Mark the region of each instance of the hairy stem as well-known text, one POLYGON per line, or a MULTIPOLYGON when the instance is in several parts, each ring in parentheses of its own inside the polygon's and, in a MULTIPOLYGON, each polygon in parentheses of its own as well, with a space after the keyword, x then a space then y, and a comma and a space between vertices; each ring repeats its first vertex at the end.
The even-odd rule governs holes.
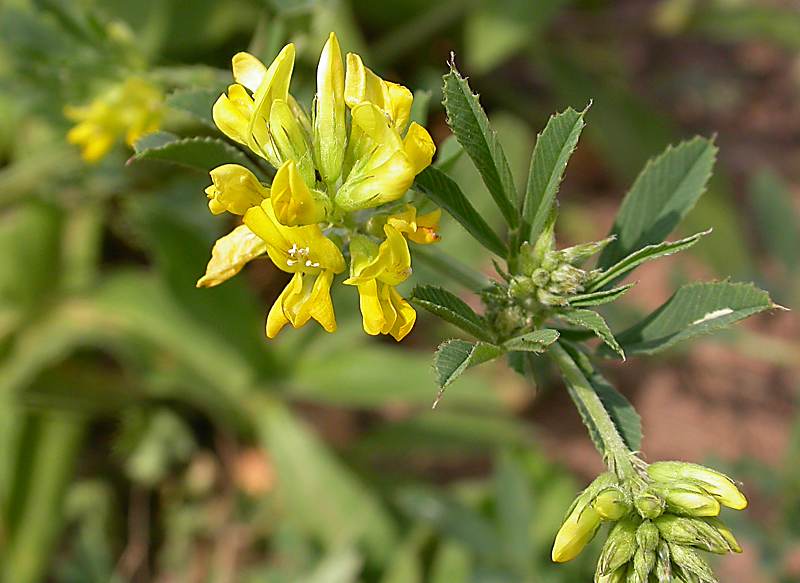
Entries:
POLYGON ((565 380, 571 389, 571 395, 578 405, 591 419, 603 443, 605 460, 611 469, 623 480, 635 477, 636 473, 631 460, 631 453, 621 436, 616 426, 597 393, 573 359, 560 343, 556 342, 549 348, 549 353, 558 366, 565 380))

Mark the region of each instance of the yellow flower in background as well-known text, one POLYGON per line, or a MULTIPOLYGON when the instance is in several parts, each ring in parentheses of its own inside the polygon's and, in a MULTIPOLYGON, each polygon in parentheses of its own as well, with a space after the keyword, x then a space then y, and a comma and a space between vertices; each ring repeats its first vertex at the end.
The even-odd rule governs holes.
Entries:
POLYGON ((343 60, 338 38, 331 32, 321 52, 316 74, 317 90, 309 116, 289 92, 296 54, 294 44, 287 44, 268 67, 251 54, 238 52, 232 60, 234 82, 213 106, 213 118, 221 132, 273 166, 276 172, 270 186, 262 185, 250 170, 230 163, 211 170, 212 185, 206 189, 212 214, 227 211, 244 217, 244 225, 217 242, 207 272, 197 285, 215 285, 234 273, 256 255, 257 246, 250 244, 246 232, 252 233, 266 243, 261 253, 266 252, 278 268, 294 275, 270 311, 267 320, 267 337, 274 337, 287 323, 297 328, 314 319, 330 332, 337 326, 329 293, 335 276, 347 269, 342 249, 349 244, 351 277, 344 283, 358 287, 365 330, 371 334, 390 334, 400 341, 415 323, 416 313, 394 288, 411 274, 411 259, 406 239, 421 244, 437 242, 440 211, 418 216, 414 204, 399 202, 407 195, 416 175, 430 165, 436 148, 426 129, 411 120, 412 93, 401 85, 384 80, 364 66, 360 56, 350 53, 343 60), (378 216, 384 217, 375 229, 370 226, 378 216))
POLYGON ((67 106, 64 110, 66 117, 77 124, 66 133, 68 142, 80 146, 83 159, 87 162, 93 163, 98 161, 106 155, 116 142, 122 138, 130 147, 143 135, 159 130, 164 114, 163 94, 159 89, 143 79, 134 77, 119 85, 114 86, 85 106, 67 106))
POLYGON ((407 279, 411 273, 411 258, 406 240, 398 230, 387 224, 384 228, 387 238, 379 245, 364 236, 353 237, 350 245, 351 261, 351 277, 344 282, 347 285, 355 285, 358 289, 364 329, 369 335, 390 334, 399 341, 409 333, 416 319, 416 312, 405 299, 400 296, 394 287, 407 279))

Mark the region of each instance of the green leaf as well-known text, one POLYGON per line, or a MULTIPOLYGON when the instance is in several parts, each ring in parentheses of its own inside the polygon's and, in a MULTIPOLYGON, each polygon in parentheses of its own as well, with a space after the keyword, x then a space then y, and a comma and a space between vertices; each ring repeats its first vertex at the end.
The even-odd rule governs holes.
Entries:
POLYGON ((491 284, 487 276, 462 262, 436 247, 430 249, 425 246, 419 246, 413 250, 414 260, 424 264, 438 281, 445 277, 473 292, 479 292, 491 284))
POLYGON ((510 351, 533 352, 544 352, 548 346, 557 340, 559 336, 559 331, 551 329, 541 329, 515 337, 503 343, 503 346, 510 351))
POLYGON ((168 106, 186 113, 210 128, 216 129, 212 114, 212 108, 214 103, 220 96, 222 89, 208 89, 192 88, 190 89, 180 89, 173 92, 167 96, 166 103, 168 106))
POLYGON ((568 298, 569 306, 575 308, 597 306, 615 301, 633 287, 636 283, 631 283, 615 288, 588 293, 580 294, 568 298))
POLYGON ((400 510, 411 518, 429 524, 447 540, 457 541, 467 547, 474 556, 495 561, 502 552, 496 529, 483 515, 462 503, 455 496, 446 496, 435 491, 428 487, 409 486, 400 490, 397 500, 400 510))
POLYGON ((428 116, 432 94, 431 90, 418 90, 414 92, 413 97, 412 106, 410 114, 410 121, 415 122, 423 126, 427 125, 428 116))
POLYGON ((769 255, 781 261, 790 273, 797 271, 800 266, 800 221, 794 207, 792 194, 788 186, 778 175, 771 171, 763 170, 754 177, 749 186, 751 201, 755 216, 759 239, 769 255))
POLYGON ((477 314, 462 300, 448 291, 439 287, 426 285, 414 287, 410 300, 413 304, 426 310, 469 333, 479 339, 491 342, 492 338, 487 322, 477 314))
POLYGON ((530 533, 530 525, 535 519, 527 475, 521 461, 507 450, 496 457, 494 473, 492 478, 494 485, 498 519, 498 528, 503 545, 504 556, 518 570, 523 571, 528 564, 533 551, 530 533))
POLYGON ((573 325, 593 331, 606 345, 612 349, 624 360, 625 358, 625 353, 618 343, 602 316, 596 312, 591 310, 579 309, 581 310, 572 310, 559 313, 558 316, 573 325))
POLYGON ((463 148, 453 134, 449 134, 437 148, 437 158, 432 165, 446 174, 452 169, 456 162, 460 159, 464 152, 463 148))
POLYGON ((699 136, 675 146, 670 146, 659 156, 649 161, 637 178, 624 200, 611 232, 618 237, 605 248, 598 262, 598 267, 606 269, 632 253, 646 246, 662 242, 673 230, 695 204, 700 196, 704 192, 715 162, 717 147, 709 140, 699 136))
POLYGON ((249 164, 247 157, 240 151, 219 139, 204 137, 182 138, 167 132, 157 132, 145 136, 135 143, 135 153, 132 160, 156 160, 173 163, 207 172, 217 166, 228 163, 249 164))
POLYGON ((506 245, 475 209, 455 182, 440 170, 429 166, 416 177, 414 187, 424 193, 435 203, 441 207, 457 220, 474 238, 490 251, 502 257, 507 253, 506 245))
POLYGON ((447 122, 456 137, 475 165, 492 197, 510 226, 515 227, 518 223, 519 218, 515 205, 517 198, 516 190, 511 172, 504 152, 495 132, 491 127, 488 119, 478 100, 478 96, 473 93, 466 81, 451 62, 450 72, 443 77, 444 83, 443 89, 444 99, 443 104, 447 113, 447 122))
POLYGON ((522 212, 524 225, 529 229, 525 234, 530 242, 536 242, 550 213, 568 161, 576 146, 584 125, 584 117, 586 110, 577 113, 572 107, 563 112, 552 116, 544 129, 538 136, 531 160, 526 194, 524 199, 522 212))
POLYGON ((607 269, 600 274, 586 286, 588 292, 599 290, 617 281, 643 263, 680 252, 693 246, 704 236, 712 232, 707 230, 673 242, 665 242, 644 247, 632 253, 607 269))
POLYGON ((269 451, 281 480, 277 495, 294 523, 300 525, 303 529, 320 537, 329 549, 341 548, 350 544, 362 543, 373 557, 386 557, 393 547, 395 535, 395 525, 378 497, 332 455, 328 448, 282 404, 273 401, 253 402, 253 419, 264 447, 269 451), (359 520, 351 519, 356 515, 360 516, 359 520), (309 504, 312 499, 316 504, 309 504))
POLYGON ((618 340, 628 354, 654 354, 672 346, 678 342, 719 330, 747 317, 770 309, 779 308, 771 300, 768 293, 749 283, 714 282, 683 285, 667 302, 646 318, 618 335, 618 340))
POLYGON ((482 342, 474 343, 462 340, 454 339, 442 343, 437 349, 434 359, 434 368, 437 378, 439 390, 434 404, 434 408, 441 399, 447 386, 460 376, 466 369, 492 360, 502 355, 505 351, 502 347, 482 342))

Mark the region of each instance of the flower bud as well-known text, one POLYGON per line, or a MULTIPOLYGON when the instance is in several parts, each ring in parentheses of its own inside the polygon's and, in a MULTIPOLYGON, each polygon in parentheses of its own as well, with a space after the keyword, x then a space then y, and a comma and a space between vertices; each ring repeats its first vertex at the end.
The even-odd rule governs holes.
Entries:
POLYGON ((676 574, 687 580, 693 580, 698 579, 703 582, 713 583, 717 582, 712 570, 706 561, 698 555, 699 554, 689 547, 673 543, 669 543, 669 548, 673 563, 681 570, 676 574))
POLYGON ((592 501, 592 507, 596 510, 603 520, 617 521, 630 511, 630 507, 625 492, 617 486, 609 486, 598 493, 592 501))
POLYGON ((636 539, 638 547, 650 551, 655 551, 659 543, 660 537, 658 528, 650 521, 646 520, 639 526, 636 532, 636 539))
POLYGON ((598 560, 596 578, 613 574, 620 570, 626 563, 632 559, 636 549, 636 539, 637 521, 628 519, 616 523, 609 533, 598 560))
POLYGON ((561 526, 556 536, 551 556, 554 562, 566 562, 575 558, 592 539, 595 535, 601 523, 601 517, 585 502, 576 506, 561 526))
POLYGON ((726 554, 734 549, 727 540, 715 526, 706 522, 702 519, 681 517, 665 514, 654 521, 663 538, 670 542, 684 545, 697 547, 707 551, 719 554, 726 554))
POLYGON ((315 190, 309 189, 300 173, 294 161, 289 160, 279 168, 273 180, 271 192, 272 206, 277 219, 282 225, 291 226, 310 225, 323 221, 327 215, 329 205, 326 195, 315 190))
POLYGON ((648 581, 650 572, 654 568, 656 559, 656 553, 653 551, 644 549, 643 547, 639 547, 634 555, 633 564, 635 575, 636 576, 635 580, 641 583, 647 583, 648 581))
POLYGON ((595 575, 595 583, 625 583, 627 574, 627 565, 624 565, 619 568, 613 572, 607 575, 595 575))
POLYGON ((582 290, 582 285, 586 279, 587 275, 585 271, 567 263, 559 264, 551 274, 551 279, 552 283, 549 289, 555 293, 568 294, 574 294, 582 290))
POLYGON ((284 100, 276 100, 273 104, 270 112, 269 131, 279 158, 284 162, 290 160, 294 162, 307 187, 313 188, 316 182, 314 169, 312 152, 300 123, 289 105, 284 100))
POLYGON ((654 491, 648 488, 635 495, 634 500, 634 506, 642 517, 652 519, 658 517, 663 513, 665 506, 665 502, 664 498, 654 491))
POLYGON ((731 478, 714 470, 697 464, 674 461, 662 461, 649 465, 647 469, 648 473, 653 479, 661 481, 682 480, 687 480, 695 482, 702 486, 707 492, 713 496, 723 505, 736 510, 741 510, 747 507, 747 500, 731 478))
POLYGON ((608 244, 616 239, 615 234, 605 239, 598 241, 576 245, 568 248, 562 249, 559 254, 564 262, 574 265, 578 265, 587 259, 603 250, 608 244))
POLYGON ((341 174, 347 138, 346 134, 344 88, 344 68, 338 40, 335 34, 331 33, 320 56, 317 74, 317 91, 315 103, 316 109, 313 117, 314 145, 314 154, 317 166, 325 183, 334 183, 341 174))
POLYGON ((665 540, 661 539, 659 542, 656 552, 656 563, 653 572, 658 583, 669 583, 673 581, 672 574, 670 554, 668 544, 665 540))
POLYGON ((209 208, 213 214, 219 214, 228 211, 234 214, 243 215, 249 208, 260 205, 262 201, 270 196, 270 190, 263 186, 252 172, 245 167, 235 164, 224 164, 213 169, 210 173, 213 184, 205 189, 209 202, 209 208))
POLYGON ((732 552, 741 553, 742 549, 738 542, 731 531, 722 521, 717 518, 711 517, 707 517, 699 519, 712 527, 724 538, 732 552))
POLYGON ((666 501, 668 509, 672 512, 679 515, 700 517, 705 516, 717 516, 720 511, 720 505, 718 501, 701 487, 688 482, 682 482, 663 485, 660 486, 660 491, 666 501))

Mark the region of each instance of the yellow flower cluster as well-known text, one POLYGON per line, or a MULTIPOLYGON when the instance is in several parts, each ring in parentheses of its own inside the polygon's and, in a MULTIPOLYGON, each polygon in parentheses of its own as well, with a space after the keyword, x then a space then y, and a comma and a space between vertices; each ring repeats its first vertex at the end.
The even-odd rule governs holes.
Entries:
POLYGON ((143 135, 156 131, 161 125, 164 113, 163 94, 159 89, 143 79, 134 76, 121 84, 115 85, 85 106, 67 106, 64 110, 65 116, 77 124, 67 133, 67 141, 81 147, 81 155, 86 162, 93 163, 104 157, 121 136, 130 147, 143 135))
POLYGON ((364 65, 358 54, 347 54, 345 67, 337 38, 332 32, 322 51, 317 71, 317 90, 310 118, 288 91, 296 55, 293 43, 284 47, 268 68, 249 53, 239 53, 232 59, 234 82, 213 106, 213 119, 224 134, 248 149, 277 169, 271 185, 263 185, 247 167, 228 163, 210 171, 212 183, 206 190, 212 214, 227 212, 242 216, 243 223, 216 242, 206 273, 198 282, 198 287, 216 285, 233 276, 251 259, 266 254, 278 268, 293 276, 268 313, 266 335, 272 339, 287 323, 297 328, 314 319, 329 333, 337 328, 330 292, 335 275, 345 272, 349 258, 349 276, 343 283, 358 288, 364 330, 370 334, 390 334, 399 341, 412 329, 417 313, 394 289, 412 273, 408 239, 419 244, 435 243, 440 210, 418 217, 416 207, 401 202, 417 174, 430 164, 436 147, 427 131, 416 123, 409 123, 413 96, 404 86, 383 80, 364 65))

